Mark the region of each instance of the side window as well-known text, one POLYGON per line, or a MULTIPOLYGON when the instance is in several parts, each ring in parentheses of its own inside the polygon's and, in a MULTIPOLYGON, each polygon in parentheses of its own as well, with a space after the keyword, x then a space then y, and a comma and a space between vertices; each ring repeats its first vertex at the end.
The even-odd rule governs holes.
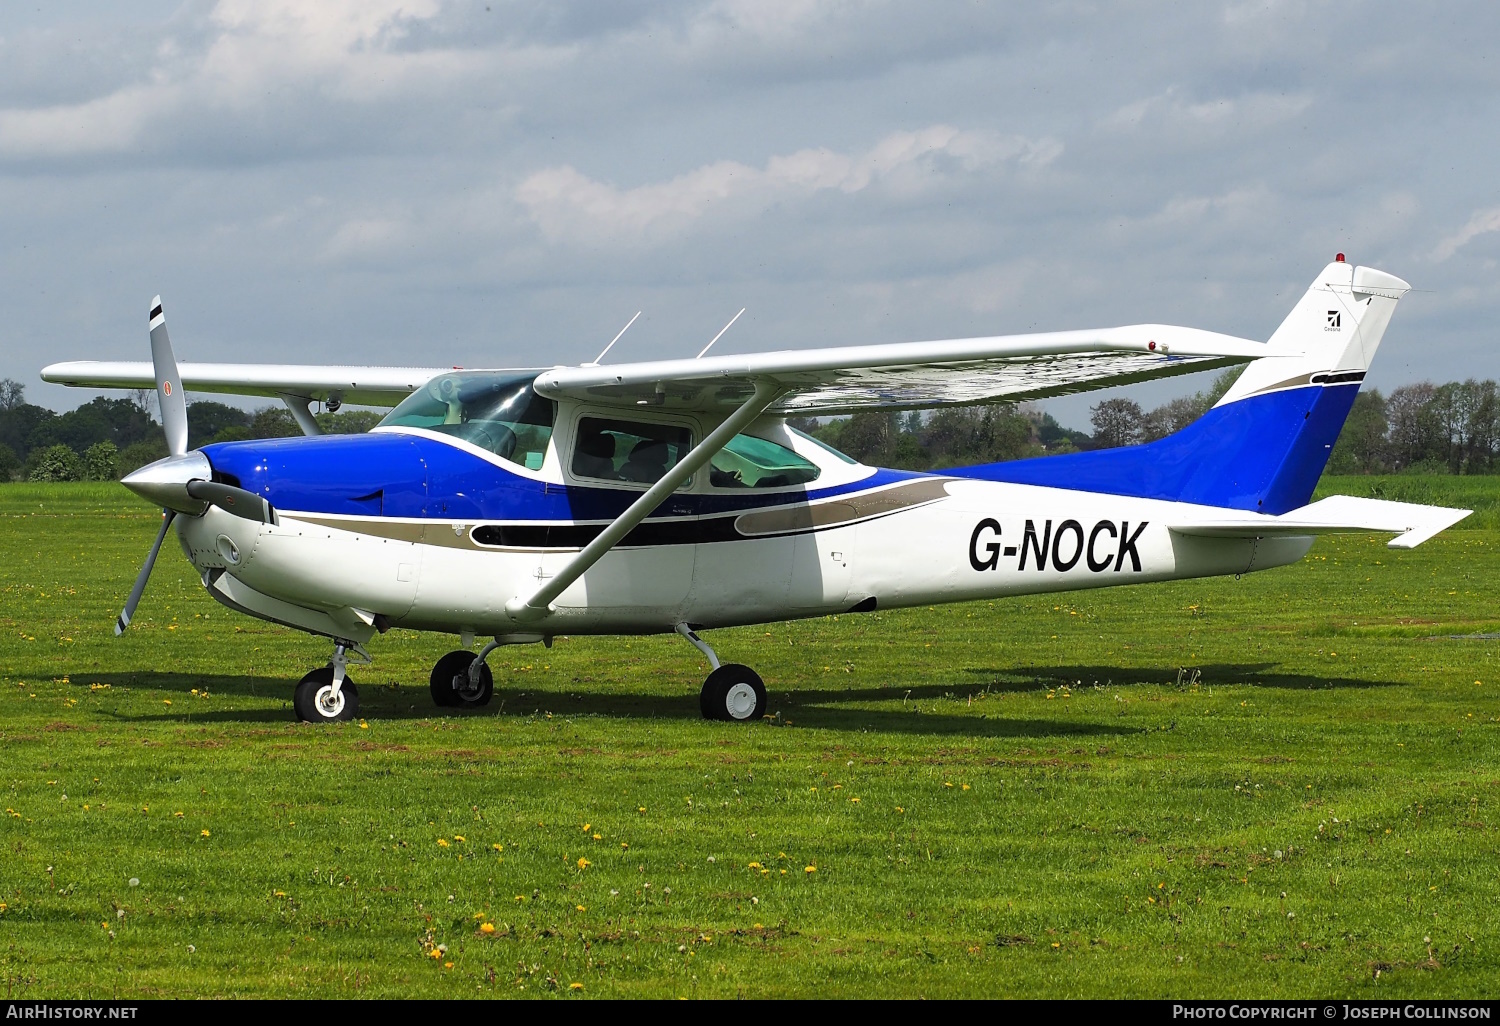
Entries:
POLYGON ((679 461, 692 445, 691 431, 684 427, 585 417, 580 420, 571 467, 573 474, 580 477, 645 484, 654 483, 679 461))
POLYGON ((710 484, 720 488, 770 488, 794 486, 811 482, 819 476, 820 468, 790 449, 771 441, 743 434, 735 436, 711 461, 710 484))

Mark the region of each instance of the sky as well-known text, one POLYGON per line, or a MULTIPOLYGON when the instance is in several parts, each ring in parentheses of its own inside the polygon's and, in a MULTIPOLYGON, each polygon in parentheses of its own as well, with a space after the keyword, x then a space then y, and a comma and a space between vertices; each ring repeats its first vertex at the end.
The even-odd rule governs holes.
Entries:
MULTIPOLYGON (((147 305, 161 294, 179 360, 543 367, 591 360, 638 309, 644 312, 610 360, 692 356, 743 306, 747 311, 715 348, 726 353, 1166 322, 1265 339, 1336 251, 1411 281, 1368 381, 1384 389, 1415 381, 1497 377, 1500 235, 1500 5, 1294 0, 1021 4, 823 0, 456 2, 445 0, 140 0, 131 4, 37 1, 0 6, 0 375, 25 382, 29 400, 64 410, 89 396, 38 380, 41 366, 62 359, 147 359, 147 305)), ((1128 394, 1148 405, 1204 385, 1201 376, 1134 387, 1128 394)), ((1046 404, 1066 425, 1086 428, 1095 393, 1046 404)))

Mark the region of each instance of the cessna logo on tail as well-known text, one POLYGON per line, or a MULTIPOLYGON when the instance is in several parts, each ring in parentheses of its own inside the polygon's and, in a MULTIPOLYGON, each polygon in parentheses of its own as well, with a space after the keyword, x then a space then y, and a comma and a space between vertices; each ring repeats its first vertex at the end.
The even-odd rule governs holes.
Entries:
POLYGON ((1136 545, 1149 522, 1140 522, 1132 528, 1129 521, 1100 520, 1087 533, 1080 522, 1072 519, 1064 520, 1054 528, 1052 519, 1046 520, 1039 534, 1034 521, 1026 520, 1020 546, 999 544, 1002 526, 993 518, 985 518, 976 525, 969 543, 969 561, 975 571, 997 570, 1002 555, 1008 558, 1019 555, 1018 570, 1028 570, 1028 561, 1037 570, 1046 571, 1049 559, 1054 570, 1067 572, 1083 561, 1092 573, 1121 572, 1128 556, 1133 573, 1142 570, 1136 545))
POLYGON ((1327 313, 1327 324, 1325 330, 1334 331, 1341 329, 1341 312, 1336 310, 1329 310, 1327 313))

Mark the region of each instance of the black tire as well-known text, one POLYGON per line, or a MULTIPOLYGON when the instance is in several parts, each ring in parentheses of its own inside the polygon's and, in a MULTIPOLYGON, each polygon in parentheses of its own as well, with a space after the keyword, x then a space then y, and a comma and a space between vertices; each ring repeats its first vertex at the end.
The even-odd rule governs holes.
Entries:
POLYGON ((493 693, 493 674, 487 663, 481 666, 477 687, 470 687, 468 680, 468 670, 477 657, 476 653, 463 650, 457 650, 447 654, 436 663, 430 678, 430 691, 435 704, 441 707, 480 707, 489 703, 493 693))
POLYGON ((704 683, 700 696, 701 713, 705 719, 735 722, 757 722, 766 714, 767 692, 761 678, 749 667, 739 664, 724 664, 711 673, 704 683))
POLYGON ((298 719, 304 722, 323 723, 354 720, 359 716, 359 701, 357 688, 347 674, 341 687, 336 707, 331 710, 318 701, 320 692, 331 689, 333 678, 332 666, 325 666, 309 673, 298 683, 294 692, 294 709, 298 719))

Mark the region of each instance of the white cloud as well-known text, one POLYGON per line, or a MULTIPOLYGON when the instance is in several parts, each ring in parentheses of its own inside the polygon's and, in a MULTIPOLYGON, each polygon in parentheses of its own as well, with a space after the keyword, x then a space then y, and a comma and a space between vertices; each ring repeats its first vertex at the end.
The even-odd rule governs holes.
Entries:
POLYGON ((1476 211, 1464 227, 1454 234, 1442 240, 1432 252, 1432 259, 1440 262, 1448 260, 1461 248, 1477 236, 1493 232, 1500 232, 1500 207, 1493 207, 1476 211))
POLYGON ((916 131, 891 133, 865 153, 849 154, 818 147, 770 158, 762 169, 733 161, 714 162, 667 181, 625 189, 589 178, 568 164, 533 173, 517 186, 516 197, 549 240, 597 243, 618 240, 650 241, 678 232, 716 210, 732 208, 745 216, 784 200, 827 190, 856 193, 881 185, 898 194, 916 194, 947 179, 969 175, 1006 163, 1043 167, 1061 154, 1063 144, 1052 138, 1033 139, 938 125, 916 131))
POLYGON ((1182 88, 1175 85, 1157 94, 1122 105, 1105 118, 1103 123, 1106 128, 1126 132, 1152 127, 1181 132, 1216 133, 1223 130, 1242 131, 1270 127, 1302 114, 1312 103, 1311 97, 1301 92, 1282 93, 1252 92, 1237 96, 1222 96, 1196 101, 1186 97, 1182 88))
POLYGON ((280 0, 219 0, 207 20, 209 30, 207 44, 190 48, 168 35, 157 44, 157 66, 144 81, 123 86, 103 96, 77 103, 0 109, 0 157, 27 158, 117 153, 151 148, 155 134, 171 135, 172 121, 190 111, 238 113, 263 106, 291 90, 303 104, 311 93, 337 100, 369 103, 410 91, 420 83, 441 83, 478 65, 476 59, 450 50, 403 51, 399 48, 413 24, 437 16, 439 0, 325 0, 312 4, 280 0))

